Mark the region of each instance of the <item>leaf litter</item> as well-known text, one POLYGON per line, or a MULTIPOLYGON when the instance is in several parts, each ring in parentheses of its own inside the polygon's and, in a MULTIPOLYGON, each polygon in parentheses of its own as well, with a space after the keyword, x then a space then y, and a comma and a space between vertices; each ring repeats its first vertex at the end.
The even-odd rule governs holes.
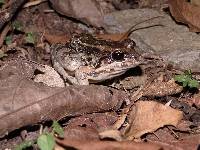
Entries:
MULTIPOLYGON (((39 39, 34 40, 30 40, 33 45, 31 46, 26 43, 20 42, 15 43, 16 51, 28 55, 28 58, 38 57, 33 61, 14 57, 10 59, 9 56, 14 56, 9 54, 0 60, 0 89, 1 99, 0 118, 1 122, 0 127, 0 134, 2 138, 0 142, 4 144, 4 149, 12 145, 12 141, 16 146, 18 136, 15 136, 13 141, 9 138, 16 130, 30 132, 30 138, 35 140, 35 138, 27 128, 39 124, 48 127, 44 123, 54 120, 60 120, 64 129, 64 139, 54 137, 57 144, 54 149, 70 148, 81 149, 122 149, 197 149, 199 141, 199 124, 198 120, 199 112, 199 93, 191 93, 175 82, 173 78, 176 72, 164 66, 161 68, 155 65, 152 59, 148 60, 149 64, 143 71, 145 76, 144 81, 136 86, 126 89, 122 82, 110 85, 115 88, 100 85, 80 86, 72 86, 64 87, 63 83, 56 85, 61 87, 52 87, 52 83, 53 77, 57 76, 48 59, 48 45, 44 42, 55 43, 64 43, 70 39, 72 32, 84 32, 86 28, 92 32, 95 30, 85 27, 84 29, 74 25, 82 23, 96 27, 103 27, 103 16, 108 12, 116 11, 110 1, 87 0, 84 4, 81 9, 77 9, 80 0, 74 2, 66 0, 65 2, 51 1, 52 8, 44 1, 36 6, 29 6, 23 9, 20 15, 21 19, 26 18, 21 22, 27 25, 25 31, 16 34, 12 31, 14 36, 18 37, 18 41, 23 40, 21 34, 26 34, 28 28, 34 31, 38 31, 39 39), (33 21, 38 21, 37 17, 39 16, 39 20, 47 19, 45 24, 38 22, 34 25, 29 23, 30 13, 34 11, 34 7, 39 10, 45 10, 37 13, 33 14, 33 21), (43 46, 39 48, 45 48, 44 55, 27 52, 26 49, 30 49, 38 52, 38 40, 43 46), (56 16, 56 12, 68 17, 76 19, 79 23, 69 20, 65 18, 60 19, 61 16, 56 16), (58 23, 57 25, 49 26, 47 20, 58 23), (73 26, 66 31, 61 31, 68 26, 73 26), (52 9, 56 10, 52 13, 44 14, 52 9), (67 21, 68 25, 62 26, 67 21), (16 47, 25 47, 25 51, 21 48, 16 47), (38 58, 40 61, 35 63, 38 58), (190 111, 190 115, 186 114, 190 111), (35 46, 35 49, 31 48, 35 46), (47 64, 46 66, 41 64, 47 64), (39 70, 39 73, 35 73, 39 70)), ((192 31, 199 32, 198 19, 198 3, 194 2, 190 3, 177 0, 169 2, 169 7, 172 14, 178 22, 186 23, 192 31), (186 11, 190 12, 193 15, 188 17, 186 11)), ((127 33, 117 34, 100 34, 98 32, 94 33, 100 38, 119 40, 127 33)), ((12 15, 16 10, 15 6, 12 11, 4 9, 12 15)), ((26 1, 20 1, 16 7, 21 5, 26 1)), ((3 45, 3 49, 13 49, 13 47, 6 47, 3 45)), ((60 78, 56 77, 55 83, 60 82, 60 78)), ((1 14, 5 18, 5 12, 1 14)), ((127 81, 131 83, 131 78, 127 81)), ((0 24, 5 23, 8 19, 0 24)))
POLYGON ((178 23, 179 22, 180 22, 188 25, 191 31, 196 32, 200 32, 200 7, 199 5, 195 5, 195 2, 191 3, 181 0, 169 0, 169 5, 170 11, 172 15, 178 23))

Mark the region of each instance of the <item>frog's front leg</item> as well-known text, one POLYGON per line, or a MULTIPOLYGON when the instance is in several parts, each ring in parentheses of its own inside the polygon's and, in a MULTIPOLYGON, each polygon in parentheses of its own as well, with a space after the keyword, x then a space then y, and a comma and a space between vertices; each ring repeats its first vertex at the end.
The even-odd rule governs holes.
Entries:
POLYGON ((81 66, 80 68, 75 71, 75 77, 77 80, 79 85, 89 85, 89 80, 88 79, 89 75, 93 69, 89 68, 91 67, 85 66, 81 66))
POLYGON ((63 77, 65 81, 69 82, 74 85, 75 85, 79 84, 76 78, 72 76, 70 76, 62 66, 57 62, 57 61, 53 63, 53 66, 58 73, 63 77))

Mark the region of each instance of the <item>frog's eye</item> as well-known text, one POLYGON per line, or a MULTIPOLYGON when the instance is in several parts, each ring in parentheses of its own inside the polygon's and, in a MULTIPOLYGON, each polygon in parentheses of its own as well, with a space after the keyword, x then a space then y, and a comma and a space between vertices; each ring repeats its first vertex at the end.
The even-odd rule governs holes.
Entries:
POLYGON ((124 59, 124 53, 121 51, 115 51, 111 54, 111 58, 114 60, 119 61, 124 59))

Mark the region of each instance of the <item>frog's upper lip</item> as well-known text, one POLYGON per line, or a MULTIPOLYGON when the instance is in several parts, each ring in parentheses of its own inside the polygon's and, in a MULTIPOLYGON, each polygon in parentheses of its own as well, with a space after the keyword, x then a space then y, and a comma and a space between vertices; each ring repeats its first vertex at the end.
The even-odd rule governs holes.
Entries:
POLYGON ((113 62, 104 66, 102 66, 96 69, 97 73, 99 71, 105 70, 109 69, 108 70, 112 68, 113 71, 118 70, 125 70, 135 67, 140 64, 140 62, 135 60, 128 60, 130 61, 115 62, 113 62))

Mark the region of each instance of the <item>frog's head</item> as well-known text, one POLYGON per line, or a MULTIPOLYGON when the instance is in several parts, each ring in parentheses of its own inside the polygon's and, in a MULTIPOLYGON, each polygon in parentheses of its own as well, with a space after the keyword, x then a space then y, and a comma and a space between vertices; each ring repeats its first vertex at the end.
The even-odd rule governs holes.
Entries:
POLYGON ((94 78, 95 78, 94 80, 100 81, 112 78, 123 74, 128 70, 137 66, 142 63, 142 59, 143 60, 140 54, 136 52, 135 48, 134 50, 135 45, 134 41, 130 40, 131 41, 123 41, 127 43, 122 47, 116 48, 106 52, 105 53, 101 58, 99 61, 99 63, 95 70, 94 78))

